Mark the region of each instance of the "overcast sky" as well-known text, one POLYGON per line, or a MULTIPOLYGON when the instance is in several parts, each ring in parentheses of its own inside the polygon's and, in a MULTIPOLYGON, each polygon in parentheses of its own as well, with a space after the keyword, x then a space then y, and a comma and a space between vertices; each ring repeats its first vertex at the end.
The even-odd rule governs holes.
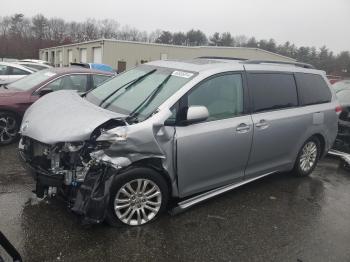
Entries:
POLYGON ((109 18, 115 19, 122 25, 129 25, 141 30, 152 31, 156 29, 161 29, 173 31, 187 31, 192 28, 199 29, 210 35, 216 31, 223 32, 228 31, 235 35, 243 34, 249 36, 254 36, 258 39, 266 39, 273 38, 279 43, 289 40, 299 46, 303 45, 320 47, 324 44, 337 53, 343 50, 350 50, 350 0, 213 0, 171 0, 102 0, 98 1, 80 0, 0 0, 1 11, 0 16, 10 15, 14 13, 23 13, 29 17, 39 13, 49 17, 59 17, 70 21, 75 20, 80 21, 90 18, 100 19, 109 18))

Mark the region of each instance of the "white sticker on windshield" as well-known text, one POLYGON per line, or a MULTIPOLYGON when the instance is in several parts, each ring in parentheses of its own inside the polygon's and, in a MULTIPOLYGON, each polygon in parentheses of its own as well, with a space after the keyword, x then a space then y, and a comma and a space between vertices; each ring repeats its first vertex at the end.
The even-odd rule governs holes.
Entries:
POLYGON ((57 75, 55 74, 57 73, 47 72, 46 71, 45 76, 50 77, 57 75))
POLYGON ((170 75, 184 78, 189 78, 193 76, 193 73, 186 72, 180 71, 175 71, 170 75))

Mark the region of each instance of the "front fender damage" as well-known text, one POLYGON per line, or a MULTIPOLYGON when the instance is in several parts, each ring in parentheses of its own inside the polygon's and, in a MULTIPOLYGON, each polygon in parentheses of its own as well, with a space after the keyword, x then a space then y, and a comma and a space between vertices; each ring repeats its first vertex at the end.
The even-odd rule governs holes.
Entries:
POLYGON ((170 174, 170 180, 175 180, 172 169, 172 139, 174 135, 174 128, 167 128, 162 125, 155 125, 147 126, 147 124, 142 123, 128 128, 127 137, 127 142, 123 143, 118 143, 112 144, 107 150, 100 150, 90 153, 91 159, 89 171, 87 173, 84 181, 78 189, 72 210, 83 217, 83 223, 100 223, 105 219, 107 210, 109 208, 110 192, 111 186, 115 177, 122 173, 125 169, 130 167, 136 162, 145 159, 155 158, 162 159, 163 168, 170 174))
POLYGON ((72 210, 75 213, 82 216, 83 220, 83 224, 90 224, 99 223, 103 221, 106 215, 106 211, 108 207, 110 195, 109 193, 112 182, 115 174, 115 170, 109 166, 105 165, 97 165, 92 167, 87 174, 83 183, 79 188, 76 197, 72 210))

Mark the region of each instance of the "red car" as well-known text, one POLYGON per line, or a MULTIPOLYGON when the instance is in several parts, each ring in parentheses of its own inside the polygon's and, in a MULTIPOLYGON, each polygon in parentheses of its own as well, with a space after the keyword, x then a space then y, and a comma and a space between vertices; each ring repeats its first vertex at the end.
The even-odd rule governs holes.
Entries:
POLYGON ((113 73, 81 68, 76 68, 55 68, 39 71, 5 86, 0 87, 0 145, 10 144, 12 142, 17 138, 20 124, 25 111, 28 107, 42 96, 50 92, 60 90, 76 90, 79 92, 83 93, 96 87, 114 75, 113 73))
POLYGON ((332 85, 336 83, 337 82, 342 80, 342 77, 341 76, 331 75, 327 75, 328 80, 329 80, 332 85))

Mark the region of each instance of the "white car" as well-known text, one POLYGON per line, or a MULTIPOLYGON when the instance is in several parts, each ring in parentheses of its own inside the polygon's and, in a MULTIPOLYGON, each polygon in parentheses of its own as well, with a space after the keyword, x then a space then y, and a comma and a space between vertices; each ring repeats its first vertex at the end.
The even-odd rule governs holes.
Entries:
POLYGON ((4 62, 0 62, 0 86, 6 84, 13 82, 34 72, 38 70, 33 69, 14 63, 4 62))
POLYGON ((14 63, 16 63, 16 64, 24 66, 34 70, 41 71, 39 70, 49 69, 53 67, 51 66, 43 63, 27 62, 23 61, 19 61, 14 63))
POLYGON ((19 61, 20 62, 27 62, 34 63, 43 64, 47 65, 52 66, 49 62, 43 60, 31 59, 24 59, 19 61))

